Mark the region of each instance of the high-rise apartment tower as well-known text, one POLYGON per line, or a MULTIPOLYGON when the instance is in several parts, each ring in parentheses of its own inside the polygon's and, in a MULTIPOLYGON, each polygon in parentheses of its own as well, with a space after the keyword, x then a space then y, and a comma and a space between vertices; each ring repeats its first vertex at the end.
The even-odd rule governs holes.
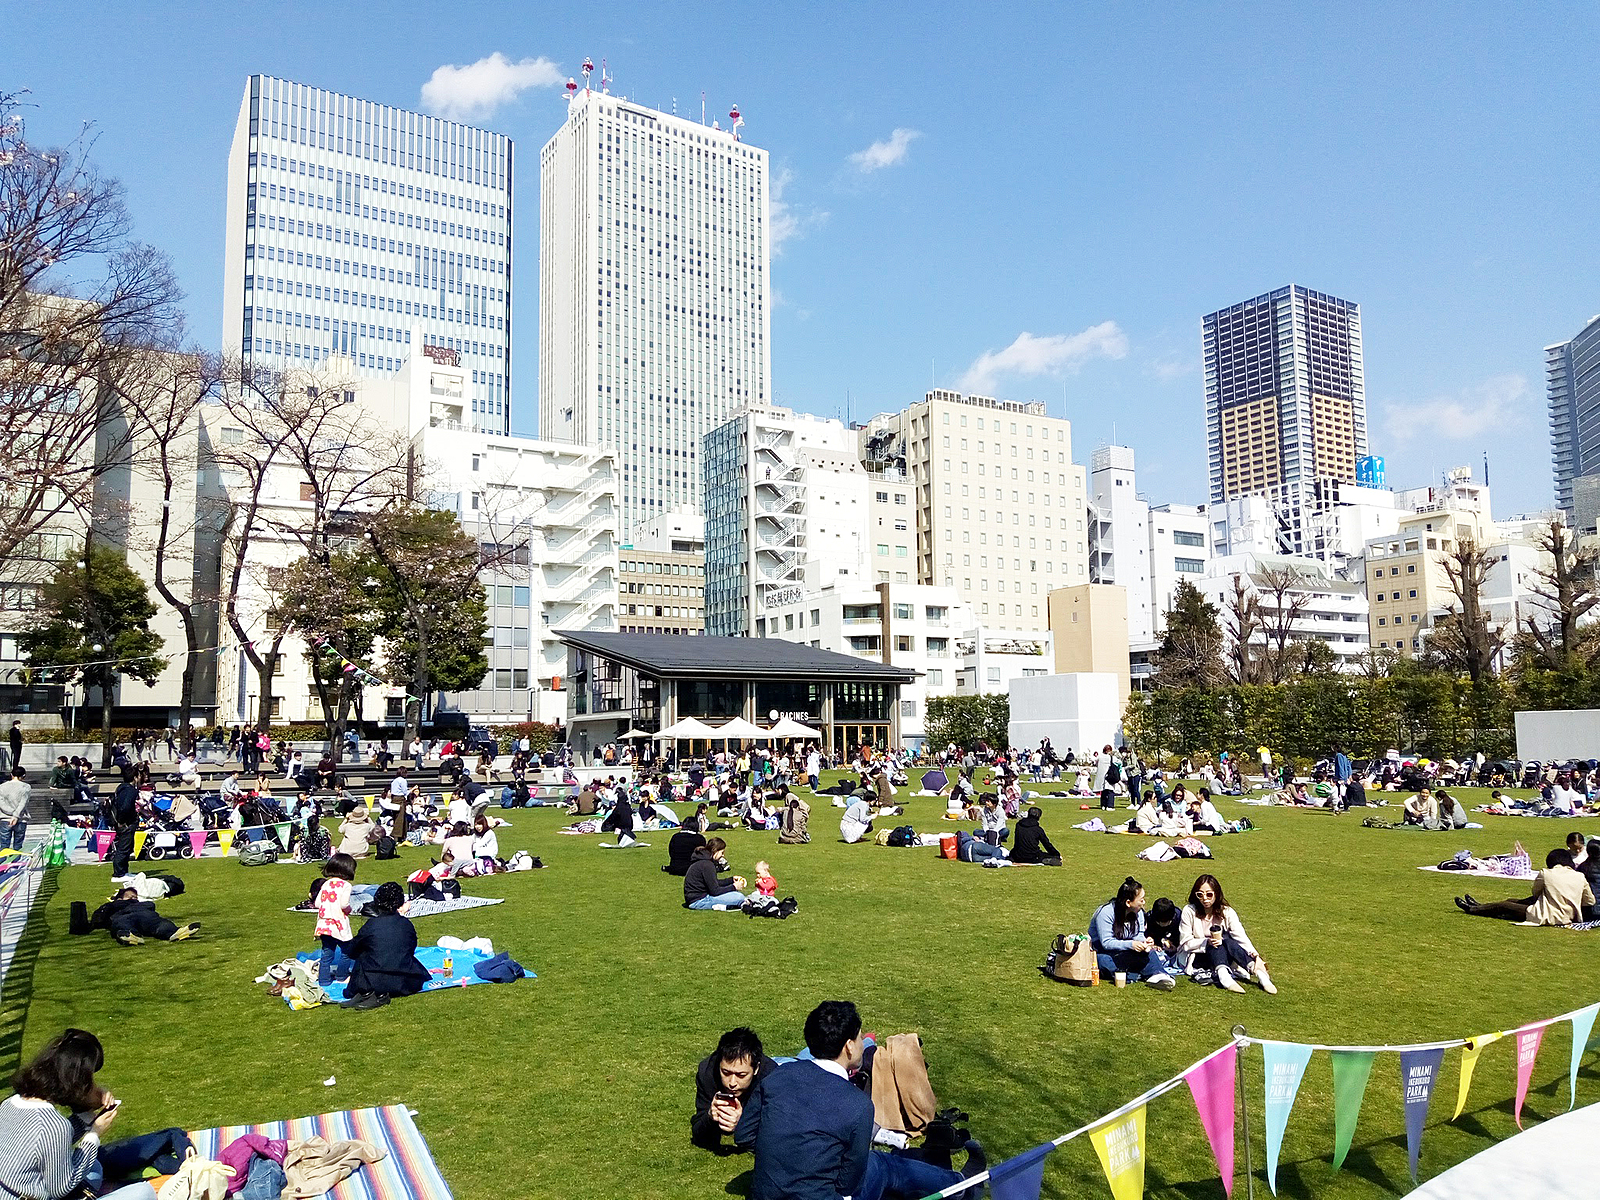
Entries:
POLYGON ((614 449, 619 464, 621 521, 625 531, 675 508, 701 505, 700 443, 738 407, 771 403, 768 152, 737 140, 737 108, 727 130, 661 112, 586 86, 571 95, 565 122, 541 151, 539 408, 541 437, 600 444, 614 449))
POLYGON ((1279 485, 1328 477, 1354 483, 1358 461, 1369 452, 1359 304, 1292 284, 1203 317, 1203 334, 1210 500, 1214 505, 1243 494, 1264 493, 1279 485))
MULTIPOLYGON (((1600 475, 1600 316, 1595 316, 1573 339, 1546 347, 1547 392, 1556 502, 1571 517, 1578 517, 1575 495, 1575 479, 1600 475)), ((1589 521, 1580 521, 1580 528, 1593 523, 1594 512, 1589 512, 1589 521)), ((1593 501, 1586 496, 1585 508, 1593 508, 1593 501)))
POLYGON ((470 424, 490 432, 509 433, 513 144, 509 138, 480 129, 265 75, 252 75, 247 82, 229 158, 223 344, 252 362, 309 365, 338 353, 364 378, 391 375, 416 353, 461 366, 470 382, 470 424), (422 345, 411 344, 413 325, 421 330, 422 345))

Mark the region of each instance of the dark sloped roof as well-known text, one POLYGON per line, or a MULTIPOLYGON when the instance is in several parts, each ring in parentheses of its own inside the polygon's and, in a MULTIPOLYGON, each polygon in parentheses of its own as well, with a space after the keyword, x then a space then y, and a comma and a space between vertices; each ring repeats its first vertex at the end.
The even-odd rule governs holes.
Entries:
POLYGON ((556 631, 563 642, 660 677, 703 677, 759 679, 778 675, 836 680, 909 683, 917 677, 917 671, 777 639, 570 631, 556 631))

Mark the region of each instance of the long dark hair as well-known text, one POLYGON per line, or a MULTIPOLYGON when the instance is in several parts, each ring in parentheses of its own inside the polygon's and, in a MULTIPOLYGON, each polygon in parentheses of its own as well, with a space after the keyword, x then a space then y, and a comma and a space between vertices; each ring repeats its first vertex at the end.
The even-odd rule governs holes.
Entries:
POLYGON ((1220 918, 1228 906, 1221 884, 1214 875, 1203 874, 1196 879, 1189 895, 1188 903, 1200 916, 1210 918, 1220 918), (1197 900, 1196 894, 1202 885, 1209 885, 1214 896, 1212 909, 1208 909, 1197 900))
POLYGON ((13 1091, 20 1096, 44 1100, 80 1113, 100 1107, 103 1091, 94 1081, 94 1075, 104 1064, 103 1046, 95 1035, 80 1029, 68 1028, 46 1045, 34 1059, 16 1073, 12 1080, 13 1091))
POLYGON ((1130 876, 1123 881, 1119 888, 1113 903, 1113 930, 1116 937, 1123 937, 1130 935, 1136 931, 1137 923, 1132 906, 1143 887, 1137 880, 1130 876))

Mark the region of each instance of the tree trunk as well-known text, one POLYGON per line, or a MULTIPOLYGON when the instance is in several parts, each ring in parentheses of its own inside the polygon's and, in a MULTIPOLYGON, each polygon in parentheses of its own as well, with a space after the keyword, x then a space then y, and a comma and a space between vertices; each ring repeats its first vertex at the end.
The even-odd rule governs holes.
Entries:
POLYGON ((189 647, 181 679, 179 725, 177 737, 180 747, 185 745, 191 736, 193 703, 199 653, 198 649, 192 644, 194 639, 191 634, 189 647))
POLYGON ((102 697, 101 702, 102 770, 109 770, 112 764, 113 722, 112 723, 114 675, 102 679, 101 686, 102 697))

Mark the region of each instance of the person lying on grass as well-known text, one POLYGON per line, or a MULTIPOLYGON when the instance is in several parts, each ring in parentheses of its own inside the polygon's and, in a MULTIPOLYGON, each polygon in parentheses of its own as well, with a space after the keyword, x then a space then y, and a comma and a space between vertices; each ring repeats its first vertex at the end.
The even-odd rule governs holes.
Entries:
MULTIPOLYGON (((733 1132, 743 1111, 743 1103, 754 1087, 777 1067, 777 1063, 765 1054, 760 1038, 748 1027, 738 1027, 723 1034, 714 1052, 700 1061, 695 1072, 696 1095, 695 1110, 690 1122, 692 1144, 725 1153, 728 1147, 724 1139, 733 1132)), ((734 1143, 733 1151, 748 1151, 751 1145, 734 1143)))
POLYGON ((746 880, 741 876, 719 877, 717 873, 720 857, 727 844, 719 837, 711 837, 704 846, 696 847, 684 878, 684 907, 701 911, 721 907, 737 909, 743 905, 746 880))
POLYGON ((180 927, 171 920, 161 917, 152 901, 140 900, 137 888, 125 887, 118 890, 109 901, 98 908, 90 919, 90 929, 106 928, 117 942, 129 946, 138 945, 149 939, 177 942, 189 939, 201 928, 200 923, 194 922, 180 927))
POLYGON ((418 941, 414 925, 401 911, 405 904, 405 894, 400 884, 391 881, 381 884, 367 908, 368 917, 355 937, 340 947, 353 964, 346 987, 345 1007, 362 1010, 375 1008, 388 1003, 392 997, 417 994, 430 980, 429 972, 415 956, 418 941))
POLYGON ((1181 915, 1179 951, 1188 956, 1187 969, 1191 976, 1208 969, 1217 987, 1236 992, 1244 991, 1237 978, 1254 976, 1265 993, 1276 994, 1277 990, 1268 973, 1265 961, 1251 942, 1236 911, 1227 903, 1220 883, 1214 875, 1204 874, 1197 878, 1181 915))
POLYGON ((1585 911, 1593 911, 1596 901, 1587 877, 1572 867, 1572 857, 1566 849, 1553 849, 1547 855, 1546 868, 1535 877, 1531 896, 1520 900, 1509 899, 1485 903, 1478 902, 1469 894, 1455 898, 1456 906, 1470 915, 1507 919, 1537 925, 1570 925, 1585 919, 1585 911))

